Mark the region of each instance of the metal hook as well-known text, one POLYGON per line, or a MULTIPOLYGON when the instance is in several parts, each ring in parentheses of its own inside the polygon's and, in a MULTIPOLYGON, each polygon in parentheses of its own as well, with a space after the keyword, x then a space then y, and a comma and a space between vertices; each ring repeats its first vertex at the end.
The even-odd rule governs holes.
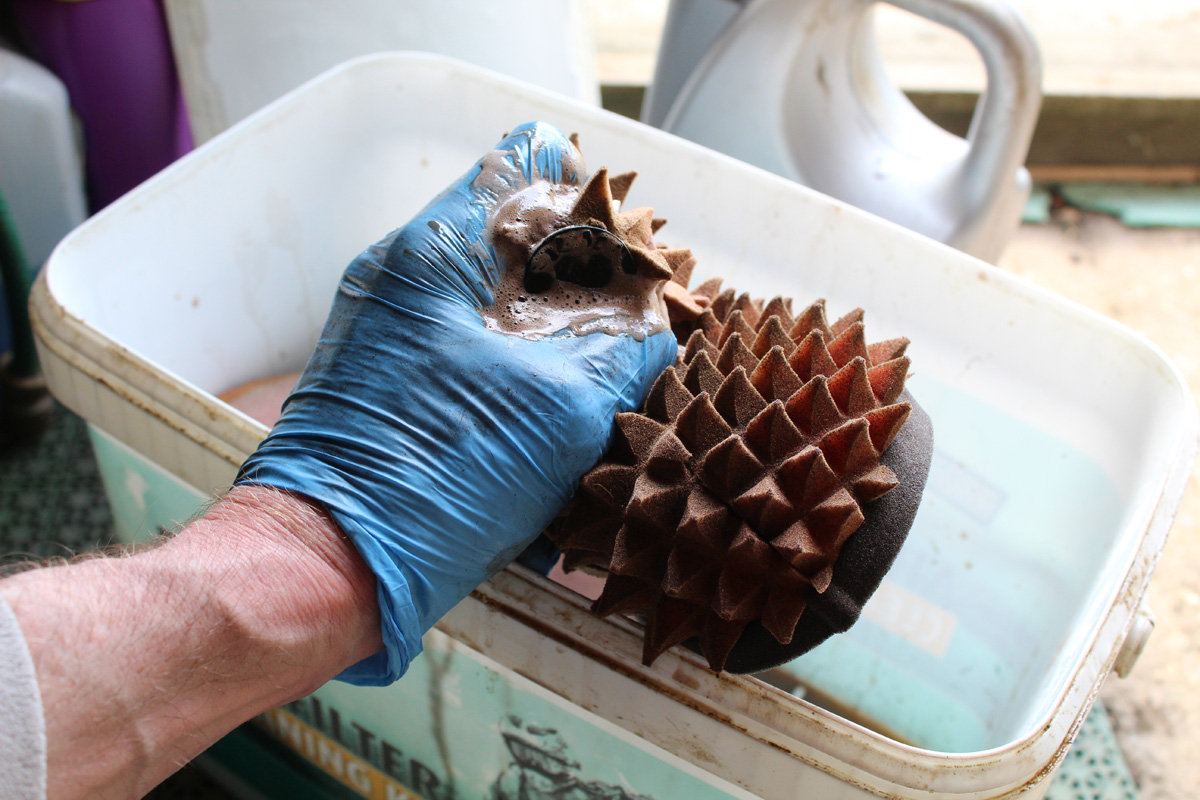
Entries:
POLYGON ((588 288, 603 288, 612 281, 616 264, 627 274, 635 274, 636 268, 632 253, 621 239, 605 229, 592 226, 569 226, 556 231, 544 238, 534 249, 526 266, 524 285, 527 291, 535 294, 547 291, 553 286, 556 279, 588 288))

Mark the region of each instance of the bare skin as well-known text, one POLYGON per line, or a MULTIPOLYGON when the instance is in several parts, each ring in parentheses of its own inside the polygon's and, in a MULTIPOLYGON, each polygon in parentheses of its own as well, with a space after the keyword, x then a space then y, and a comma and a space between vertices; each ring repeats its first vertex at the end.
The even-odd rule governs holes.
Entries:
POLYGON ((0 581, 0 591, 19 619, 37 670, 46 724, 49 798, 138 798, 237 725, 270 708, 304 696, 352 664, 382 649, 374 576, 330 518, 301 498, 269 488, 238 486, 206 514, 168 542, 130 557, 97 559, 24 572, 0 581))

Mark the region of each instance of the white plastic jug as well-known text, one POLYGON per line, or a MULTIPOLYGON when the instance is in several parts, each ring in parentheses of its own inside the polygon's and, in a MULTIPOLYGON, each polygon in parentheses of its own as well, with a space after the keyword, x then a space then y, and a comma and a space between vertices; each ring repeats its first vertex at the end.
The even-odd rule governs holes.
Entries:
POLYGON ((672 0, 654 79, 642 111, 644 121, 799 182, 981 258, 994 262, 1017 225, 1032 183, 1024 162, 1041 102, 1041 61, 1036 43, 1017 11, 1002 0, 892 0, 893 5, 959 32, 977 48, 986 69, 987 89, 977 104, 967 140, 944 131, 918 111, 887 76, 873 34, 872 0, 672 0))

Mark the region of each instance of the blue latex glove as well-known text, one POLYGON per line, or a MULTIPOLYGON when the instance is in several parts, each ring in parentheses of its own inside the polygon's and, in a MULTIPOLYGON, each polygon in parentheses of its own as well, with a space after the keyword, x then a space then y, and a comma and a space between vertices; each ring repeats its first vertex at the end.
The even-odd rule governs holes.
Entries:
POLYGON ((317 348, 269 437, 242 467, 237 482, 269 485, 311 498, 328 510, 377 575, 385 650, 342 673, 343 681, 377 686, 397 680, 421 649, 421 635, 479 583, 509 563, 548 524, 574 492, 578 481, 606 450, 616 412, 636 409, 655 378, 674 358, 677 344, 669 330, 638 340, 627 334, 560 335, 531 340, 486 329, 479 309, 491 304, 501 269, 524 269, 524 264, 500 264, 485 232, 490 212, 538 175, 558 183, 578 184, 573 147, 558 129, 533 122, 506 136, 488 162, 496 173, 479 180, 483 159, 407 224, 360 254, 346 270, 317 348))

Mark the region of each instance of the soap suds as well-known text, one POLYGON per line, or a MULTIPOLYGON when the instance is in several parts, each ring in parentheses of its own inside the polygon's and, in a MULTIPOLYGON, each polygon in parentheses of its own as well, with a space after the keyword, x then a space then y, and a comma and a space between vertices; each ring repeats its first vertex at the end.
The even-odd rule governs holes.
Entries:
MULTIPOLYGON (((509 196, 489 218, 486 235, 501 266, 500 280, 492 287, 494 303, 480 311, 489 330, 533 339, 566 333, 583 335, 600 332, 612 335, 629 334, 638 339, 667 329, 668 319, 663 299, 664 274, 646 274, 646 268, 634 256, 626 256, 636 271, 631 275, 622 263, 611 264, 611 279, 603 286, 586 286, 545 272, 535 281, 526 281, 527 267, 539 244, 556 232, 576 225, 612 233, 610 240, 619 239, 628 250, 657 251, 649 226, 636 225, 644 210, 621 215, 613 211, 614 203, 605 170, 601 170, 584 186, 551 182, 535 174, 533 183, 509 196), (607 198, 609 214, 596 211, 596 197, 607 198)), ((500 152, 483 159, 479 183, 494 187, 503 179, 492 173, 499 169, 511 171, 512 165, 500 152)), ((564 173, 583 166, 573 161, 569 166, 564 162, 564 173)), ((632 178, 622 178, 622 196, 632 178)))

